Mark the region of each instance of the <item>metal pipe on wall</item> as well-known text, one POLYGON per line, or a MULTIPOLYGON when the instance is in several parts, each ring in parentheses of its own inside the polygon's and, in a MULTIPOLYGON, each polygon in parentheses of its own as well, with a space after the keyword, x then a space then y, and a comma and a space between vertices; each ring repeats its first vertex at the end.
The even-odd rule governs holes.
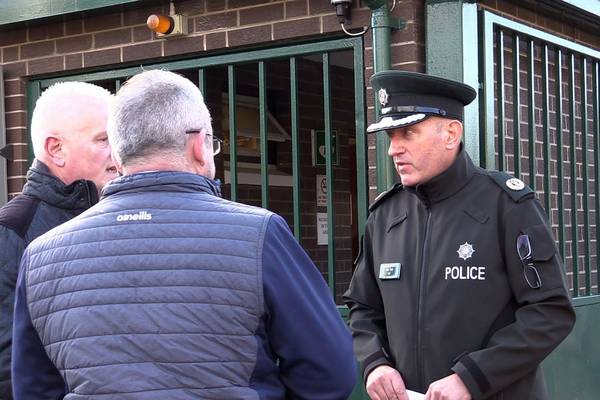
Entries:
MULTIPOLYGON (((391 69, 390 41, 391 31, 404 28, 405 22, 391 16, 389 7, 388 0, 365 0, 365 2, 372 12, 371 24, 373 39, 373 68, 375 73, 391 69)), ((389 140, 386 135, 378 134, 376 141, 376 165, 377 187, 378 193, 388 189, 395 183, 397 176, 393 164, 387 154, 387 150, 389 146, 389 140)), ((380 104, 376 101, 375 104, 375 119, 379 113, 380 104)))

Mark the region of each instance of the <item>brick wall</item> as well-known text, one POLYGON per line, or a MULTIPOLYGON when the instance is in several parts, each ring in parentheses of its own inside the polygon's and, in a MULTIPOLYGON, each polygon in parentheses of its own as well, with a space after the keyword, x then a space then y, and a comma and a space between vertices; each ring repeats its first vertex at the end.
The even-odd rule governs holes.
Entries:
MULTIPOLYGON (((134 8, 127 6, 109 8, 80 16, 68 16, 59 21, 37 22, 29 26, 21 25, 0 31, 0 47, 1 61, 5 69, 6 94, 7 142, 15 146, 17 160, 8 163, 8 185, 10 198, 20 191, 25 181, 27 165, 27 147, 26 80, 32 77, 71 73, 94 69, 109 69, 113 67, 169 60, 175 57, 201 56, 225 49, 242 48, 263 43, 284 43, 291 40, 329 37, 342 34, 329 0, 311 0, 269 1, 263 0, 190 0, 175 2, 177 12, 188 15, 191 34, 184 38, 159 39, 145 27, 146 18, 153 13, 167 13, 167 3, 134 8)), ((392 67, 419 71, 424 71, 424 49, 423 0, 398 0, 392 15, 407 20, 406 29, 392 33, 392 67)), ((354 0, 351 29, 370 25, 370 11, 361 0, 354 0)), ((365 76, 367 83, 372 73, 372 35, 370 31, 365 36, 365 76)), ((369 90, 367 97, 369 108, 367 115, 371 123, 373 116, 373 96, 369 90)), ((369 157, 373 159, 374 146, 371 142, 369 157)), ((373 166, 370 175, 374 176, 373 166)))

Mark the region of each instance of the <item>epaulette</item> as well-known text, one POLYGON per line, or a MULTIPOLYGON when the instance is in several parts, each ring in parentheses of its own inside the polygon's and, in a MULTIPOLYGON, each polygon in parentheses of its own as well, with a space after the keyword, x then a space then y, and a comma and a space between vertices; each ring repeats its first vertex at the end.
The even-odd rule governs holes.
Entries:
POLYGON ((381 193, 377 196, 373 202, 369 207, 369 211, 371 212, 374 210, 386 200, 392 196, 394 194, 399 191, 403 189, 403 185, 401 183, 397 183, 390 189, 381 193))
POLYGON ((39 203, 39 199, 22 194, 15 197, 1 208, 0 209, 0 224, 8 228, 18 234, 22 238, 24 238, 28 230, 39 203))
POLYGON ((494 182, 506 192, 514 201, 518 203, 526 199, 533 197, 534 193, 532 189, 519 179, 504 172, 500 171, 488 171, 490 176, 494 182))

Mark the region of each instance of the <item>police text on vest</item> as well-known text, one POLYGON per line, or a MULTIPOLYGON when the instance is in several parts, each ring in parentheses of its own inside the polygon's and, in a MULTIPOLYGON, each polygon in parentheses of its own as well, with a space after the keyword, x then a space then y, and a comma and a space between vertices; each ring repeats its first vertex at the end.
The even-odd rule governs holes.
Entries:
POLYGON ((478 266, 446 266, 445 269, 445 280, 485 280, 485 266, 476 267, 478 266))

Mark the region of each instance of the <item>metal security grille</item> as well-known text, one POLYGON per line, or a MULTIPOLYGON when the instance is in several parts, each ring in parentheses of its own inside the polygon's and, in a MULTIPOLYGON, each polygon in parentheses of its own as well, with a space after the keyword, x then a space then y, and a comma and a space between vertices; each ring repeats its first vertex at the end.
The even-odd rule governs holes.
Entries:
POLYGON ((598 295, 598 265, 600 258, 600 246, 597 239, 600 232, 600 98, 599 74, 600 51, 577 44, 484 11, 481 15, 482 50, 481 75, 483 79, 484 96, 481 100, 480 162, 484 166, 510 172, 522 179, 533 188, 547 211, 562 256, 564 260, 573 297, 598 295))
MULTIPOLYGON (((198 58, 144 66, 144 69, 162 68, 178 72, 196 83, 203 93, 212 115, 214 133, 225 140, 224 152, 216 157, 217 178, 221 178, 224 197, 244 203, 265 207, 284 216, 299 241, 323 273, 334 297, 339 304, 352 275, 353 261, 358 251, 358 239, 363 232, 367 214, 366 154, 363 47, 360 37, 198 58), (318 201, 319 189, 324 194, 318 201)), ((142 70, 137 67, 31 81, 28 86, 30 111, 42 91, 55 82, 73 80, 93 82, 115 92, 127 78, 142 70)))

